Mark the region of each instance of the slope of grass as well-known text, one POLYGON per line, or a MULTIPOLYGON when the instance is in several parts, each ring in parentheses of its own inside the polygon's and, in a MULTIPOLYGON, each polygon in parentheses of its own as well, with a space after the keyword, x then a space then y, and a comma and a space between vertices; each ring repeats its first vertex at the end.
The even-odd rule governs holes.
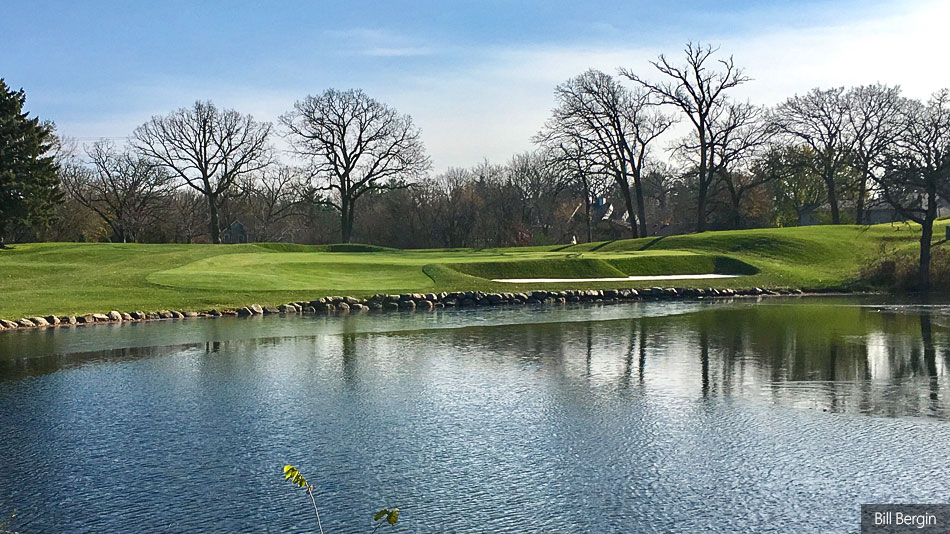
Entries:
MULTIPOLYGON (((633 274, 689 274, 709 272, 747 274, 741 278, 668 282, 662 285, 713 287, 781 287, 828 288, 850 283, 868 259, 878 256, 883 246, 912 252, 918 245, 919 230, 911 225, 879 225, 870 227, 829 226, 720 232, 574 245, 481 250, 397 250, 361 245, 313 246, 269 243, 238 245, 162 245, 53 243, 21 244, 0 252, 0 318, 12 318, 50 313, 60 315, 118 310, 203 309, 240 306, 250 303, 277 304, 293 300, 307 300, 330 294, 362 296, 375 293, 430 292, 475 289, 487 291, 519 291, 541 287, 554 289, 652 286, 651 282, 535 284, 492 283, 491 278, 562 278, 617 277, 633 274)), ((935 234, 941 241, 947 221, 939 222, 935 234)))

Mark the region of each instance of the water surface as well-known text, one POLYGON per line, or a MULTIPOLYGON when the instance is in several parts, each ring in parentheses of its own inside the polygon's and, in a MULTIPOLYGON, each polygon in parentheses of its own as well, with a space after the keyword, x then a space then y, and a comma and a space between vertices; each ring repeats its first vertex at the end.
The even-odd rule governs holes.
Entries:
POLYGON ((860 502, 950 502, 950 469, 942 453, 950 444, 950 306, 869 299, 784 299, 680 302, 403 313, 358 316, 191 320, 2 333, 0 346, 0 516, 16 508, 21 532, 194 531, 315 532, 308 498, 281 480, 281 466, 293 462, 315 485, 326 532, 369 532, 372 512, 384 506, 401 507, 401 532, 593 532, 666 531, 856 532, 860 502))

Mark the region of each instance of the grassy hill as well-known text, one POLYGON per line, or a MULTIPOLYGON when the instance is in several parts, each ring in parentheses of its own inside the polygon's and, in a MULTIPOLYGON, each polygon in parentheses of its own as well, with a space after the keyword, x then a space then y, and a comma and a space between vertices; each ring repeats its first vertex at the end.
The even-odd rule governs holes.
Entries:
MULTIPOLYGON (((312 246, 272 243, 237 245, 174 245, 58 243, 21 244, 0 252, 0 318, 13 318, 35 315, 166 309, 201 310, 258 303, 268 305, 335 294, 361 296, 377 293, 430 292, 475 289, 490 291, 519 291, 532 288, 569 289, 653 286, 829 288, 852 283, 859 268, 886 247, 914 249, 920 230, 913 225, 879 225, 870 227, 829 226, 714 232, 659 238, 651 238, 562 246, 475 250, 467 249, 399 250, 361 245, 312 246), (490 281, 503 278, 581 278, 704 273, 743 274, 738 278, 696 281, 541 284, 510 284, 490 281)), ((939 221, 935 234, 942 240, 947 221, 939 221)))

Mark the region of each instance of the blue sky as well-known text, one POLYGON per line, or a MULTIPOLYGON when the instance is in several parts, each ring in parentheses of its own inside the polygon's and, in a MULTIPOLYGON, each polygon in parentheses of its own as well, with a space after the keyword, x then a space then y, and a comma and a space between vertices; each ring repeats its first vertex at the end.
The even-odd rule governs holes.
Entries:
POLYGON ((0 75, 12 86, 26 89, 30 111, 56 122, 61 133, 85 141, 100 137, 123 138, 148 118, 206 98, 269 122, 291 107, 295 100, 331 87, 356 87, 414 117, 438 169, 475 164, 485 157, 498 162, 531 147, 530 136, 539 129, 553 104, 553 85, 592 66, 613 73, 619 65, 651 73, 647 61, 662 52, 675 58, 687 40, 709 41, 734 57, 754 79, 736 95, 767 105, 812 87, 880 82, 902 85, 908 95, 921 97, 950 83, 942 52, 945 21, 950 17, 950 3, 943 1, 740 2, 736 1, 572 2, 235 2, 196 0, 189 2, 75 2, 7 1, 0 6, 0 75))

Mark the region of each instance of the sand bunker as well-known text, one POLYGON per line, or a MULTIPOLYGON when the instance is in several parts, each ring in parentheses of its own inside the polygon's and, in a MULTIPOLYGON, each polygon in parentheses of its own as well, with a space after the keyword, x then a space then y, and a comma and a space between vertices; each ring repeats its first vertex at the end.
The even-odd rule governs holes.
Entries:
POLYGON ((524 278, 502 279, 493 279, 492 282, 517 283, 561 283, 584 282, 612 282, 635 281, 690 280, 732 278, 744 275, 714 274, 685 274, 681 275, 661 275, 596 278, 524 278))

